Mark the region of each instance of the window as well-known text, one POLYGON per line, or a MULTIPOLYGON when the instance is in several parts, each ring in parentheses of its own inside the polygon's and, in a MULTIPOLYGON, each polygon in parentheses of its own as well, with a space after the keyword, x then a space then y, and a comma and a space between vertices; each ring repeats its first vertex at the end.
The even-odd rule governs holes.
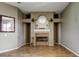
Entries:
POLYGON ((0 15, 0 32, 14 32, 15 30, 15 18, 13 17, 11 17, 0 15))

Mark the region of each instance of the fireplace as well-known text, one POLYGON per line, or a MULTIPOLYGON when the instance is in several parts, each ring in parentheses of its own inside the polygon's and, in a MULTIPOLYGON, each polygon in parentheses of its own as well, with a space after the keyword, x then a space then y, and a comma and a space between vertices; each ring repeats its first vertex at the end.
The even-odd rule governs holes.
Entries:
POLYGON ((48 42, 48 37, 36 37, 36 42, 48 42))
POLYGON ((35 36, 36 36, 36 45, 48 45, 49 33, 47 32, 37 32, 35 36))

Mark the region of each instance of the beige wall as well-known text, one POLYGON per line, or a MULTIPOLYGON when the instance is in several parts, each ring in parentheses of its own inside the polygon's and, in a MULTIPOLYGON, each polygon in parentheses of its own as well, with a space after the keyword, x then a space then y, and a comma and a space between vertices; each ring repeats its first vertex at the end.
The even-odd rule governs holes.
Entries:
POLYGON ((52 19, 53 17, 53 12, 32 12, 31 15, 31 19, 34 18, 34 19, 38 19, 39 16, 43 16, 43 15, 47 17, 49 21, 51 17, 52 19))

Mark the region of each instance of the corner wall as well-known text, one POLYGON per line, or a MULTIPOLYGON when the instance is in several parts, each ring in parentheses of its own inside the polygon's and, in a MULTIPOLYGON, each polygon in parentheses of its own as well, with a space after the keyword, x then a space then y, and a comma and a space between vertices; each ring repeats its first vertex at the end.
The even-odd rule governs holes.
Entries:
POLYGON ((61 44, 65 46, 76 53, 79 54, 79 3, 75 2, 73 3, 71 3, 64 11, 62 15, 62 22, 63 20, 62 25, 61 38, 61 44))
POLYGON ((18 46, 18 47, 23 46, 25 44, 24 35, 24 24, 22 22, 23 18, 23 14, 19 9, 18 11, 18 37, 17 35, 18 39, 18 44, 17 42, 18 46))

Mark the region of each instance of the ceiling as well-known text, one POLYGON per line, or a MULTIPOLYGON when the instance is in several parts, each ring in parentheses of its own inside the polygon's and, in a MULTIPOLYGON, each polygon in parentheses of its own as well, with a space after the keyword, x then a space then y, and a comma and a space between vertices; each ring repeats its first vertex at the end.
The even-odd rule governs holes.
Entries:
POLYGON ((16 7, 20 9, 23 13, 36 12, 54 12, 61 13, 65 7, 70 3, 68 2, 5 2, 8 4, 16 7))

